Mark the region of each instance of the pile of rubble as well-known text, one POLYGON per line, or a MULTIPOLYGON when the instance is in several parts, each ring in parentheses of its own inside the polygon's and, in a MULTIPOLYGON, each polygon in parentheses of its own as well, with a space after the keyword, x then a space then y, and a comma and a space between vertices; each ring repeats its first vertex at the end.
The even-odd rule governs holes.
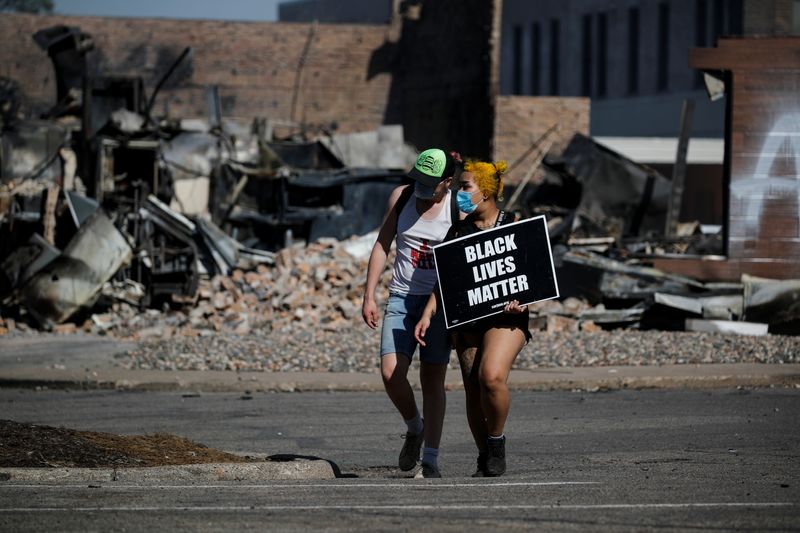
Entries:
MULTIPOLYGON (((24 335, 36 328, 62 333, 84 332, 140 341, 139 348, 119 356, 119 364, 132 368, 184 369, 376 371, 379 336, 361 323, 360 309, 367 258, 391 190, 399 184, 414 155, 403 141, 401 127, 385 126, 379 132, 338 135, 327 129, 321 138, 304 137, 311 128, 259 119, 248 125, 222 119, 217 87, 208 88, 209 116, 203 120, 152 116, 153 102, 160 87, 189 51, 179 57, 146 100, 140 78, 73 77, 60 83, 59 103, 41 120, 27 120, 10 111, 0 119, 0 335, 24 335), (380 160, 365 160, 362 154, 381 154, 380 160)), ((740 361, 795 362, 800 349, 797 338, 765 334, 800 332, 800 280, 773 281, 746 277, 736 283, 709 283, 662 272, 651 267, 654 255, 723 253, 721 227, 667 222, 676 194, 669 180, 651 168, 636 163, 577 133, 561 155, 541 153, 512 192, 506 208, 521 210, 524 216, 546 214, 561 299, 534 304, 530 328, 548 333, 534 336, 517 361, 518 367, 596 364, 645 364, 740 361), (763 335, 731 341, 718 331, 763 335)), ((57 27, 37 33, 36 40, 52 56, 57 77, 64 75, 64 51, 80 56, 83 69, 90 40, 76 28, 57 27)), ((377 295, 385 302, 391 260, 377 295)))
MULTIPOLYGON (((341 238, 374 230, 382 218, 384 204, 375 198, 387 198, 415 153, 403 140, 402 126, 385 126, 376 131, 337 135, 332 126, 316 126, 257 118, 247 124, 222 118, 218 87, 208 87, 209 112, 206 118, 155 117, 154 104, 159 90, 191 52, 188 47, 163 75, 147 98, 141 77, 104 76, 90 68, 95 42, 78 28, 59 26, 38 31, 33 38, 52 59, 58 86, 57 103, 35 120, 23 114, 19 93, 0 90, 0 228, 0 315, 7 319, 2 329, 33 328, 65 332, 83 327, 83 318, 93 313, 93 332, 112 328, 121 319, 146 322, 164 306, 189 307, 229 276, 228 287, 258 265, 273 264, 274 252, 295 242, 313 242, 326 237, 341 238), (357 158, 360 153, 381 154, 381 158, 357 158), (324 130, 321 140, 312 134, 324 130)), ((269 273, 263 269, 247 275, 248 283, 269 273)), ((255 318, 235 322, 242 332, 255 318)), ((245 303, 248 307, 252 293, 245 291, 245 303)))
MULTIPOLYGON (((149 309, 144 312, 129 304, 118 300, 105 312, 92 315, 82 324, 63 324, 60 331, 81 331, 139 341, 135 349, 116 355, 118 364, 126 368, 170 370, 301 371, 377 372, 380 335, 363 324, 360 308, 368 254, 375 237, 374 233, 344 241, 324 239, 306 246, 296 245, 277 252, 274 265, 261 265, 250 271, 236 270, 229 276, 216 275, 201 282, 194 304, 178 309, 149 309)), ((760 337, 653 330, 645 331, 618 328, 602 318, 611 312, 580 298, 572 297, 533 304, 530 323, 535 335, 515 362, 515 369, 545 367, 741 362, 786 363, 799 362, 800 337, 773 335, 760 337)), ((386 301, 392 256, 379 286, 378 301, 386 301)), ((458 367, 453 353, 450 368, 458 367)))
MULTIPOLYGON (((230 277, 216 275, 199 287, 197 304, 187 310, 160 312, 153 309, 142 315, 121 306, 107 314, 93 317, 93 323, 85 325, 91 331, 141 341, 137 348, 118 357, 120 364, 129 368, 213 370, 297 371, 301 370, 370 372, 376 369, 377 335, 361 322, 361 302, 368 258, 376 233, 343 241, 322 239, 307 246, 297 245, 277 252, 274 266, 262 265, 252 271, 235 270, 230 277), (103 330, 98 330, 97 322, 109 324, 103 330)), ((392 253, 377 296, 384 300, 388 297, 388 282, 391 275, 392 253)))
POLYGON ((680 190, 653 168, 634 162, 587 137, 576 134, 561 154, 548 154, 540 159, 541 167, 537 183, 526 189, 524 181, 511 198, 527 216, 546 215, 548 222, 561 298, 577 297, 591 305, 578 311, 555 314, 568 316, 569 320, 549 318, 549 330, 555 328, 576 330, 582 327, 653 329, 672 331, 731 332, 750 335, 783 334, 797 335, 800 330, 800 280, 770 280, 746 275, 734 282, 702 281, 652 268, 657 259, 666 257, 699 258, 713 262, 724 259, 723 226, 695 222, 678 223, 674 215, 680 208, 680 190))
MULTIPOLYGON (((269 370, 306 369, 371 370, 375 360, 355 362, 374 339, 373 332, 361 324, 361 302, 368 255, 376 235, 372 234, 343 241, 321 239, 307 246, 299 244, 283 249, 274 256, 274 264, 261 264, 250 270, 234 269, 230 276, 216 275, 202 280, 191 305, 178 308, 148 309, 143 312, 138 307, 118 298, 104 312, 91 314, 81 323, 68 322, 53 327, 57 333, 83 332, 141 341, 138 349, 120 358, 120 364, 134 368, 269 370), (333 360, 341 350, 350 350, 338 364, 333 360)), ((0 322, 0 332, 21 335, 33 331, 10 318, 0 322)), ((393 256, 391 256, 377 297, 386 300, 393 256)))
POLYGON ((355 257, 348 249, 362 251, 365 241, 375 235, 339 242, 333 239, 322 239, 307 246, 299 245, 283 249, 275 255, 275 265, 261 265, 250 271, 236 270, 229 276, 218 275, 202 281, 197 293, 197 301, 187 309, 162 311, 150 309, 143 313, 125 303, 117 303, 107 313, 94 315, 84 326, 89 332, 130 339, 210 336, 222 332, 245 336, 256 330, 265 333, 282 330, 294 324, 307 328, 335 331, 348 327, 352 320, 360 317, 366 259, 363 253, 355 257))

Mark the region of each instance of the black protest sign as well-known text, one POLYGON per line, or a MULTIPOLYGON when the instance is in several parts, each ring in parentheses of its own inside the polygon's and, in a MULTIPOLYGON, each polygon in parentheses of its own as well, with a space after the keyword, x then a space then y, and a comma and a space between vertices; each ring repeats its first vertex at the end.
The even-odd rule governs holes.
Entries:
POLYGON ((441 298, 446 324, 450 328, 502 312, 508 301, 517 300, 523 305, 558 297, 558 290, 545 217, 539 216, 476 233, 441 244, 433 248, 441 298))

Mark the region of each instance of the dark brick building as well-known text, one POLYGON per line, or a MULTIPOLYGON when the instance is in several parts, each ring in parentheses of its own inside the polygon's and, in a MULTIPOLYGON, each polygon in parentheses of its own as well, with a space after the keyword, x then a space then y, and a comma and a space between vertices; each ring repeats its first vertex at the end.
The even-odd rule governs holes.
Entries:
POLYGON ((40 29, 57 25, 76 26, 93 37, 95 49, 89 56, 89 72, 111 76, 142 76, 148 92, 185 47, 192 46, 192 53, 160 93, 154 107, 156 113, 176 117, 206 116, 206 87, 218 85, 224 116, 244 118, 263 117, 312 125, 336 124, 340 132, 371 130, 382 124, 403 124, 407 140, 420 147, 434 145, 457 147, 464 152, 487 157, 491 151, 495 77, 493 69, 493 2, 452 0, 432 3, 421 18, 397 18, 392 24, 374 25, 310 24, 50 16, 4 14, 0 20, 0 74, 20 83, 24 111, 31 117, 55 104, 56 92, 54 73, 46 53, 38 48, 30 36, 40 29), (454 7, 470 4, 468 12, 454 7), (463 20, 453 16, 462 11, 463 20))

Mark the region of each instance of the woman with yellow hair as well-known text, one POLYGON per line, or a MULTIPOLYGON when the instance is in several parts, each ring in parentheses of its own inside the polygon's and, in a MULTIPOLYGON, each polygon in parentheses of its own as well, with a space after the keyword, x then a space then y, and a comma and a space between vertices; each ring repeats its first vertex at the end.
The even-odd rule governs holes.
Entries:
MULTIPOLYGON (((510 402, 507 380, 514 360, 531 336, 528 327, 528 309, 515 299, 504 306, 504 312, 453 328, 452 339, 458 355, 465 389, 468 423, 479 452, 477 470, 473 477, 500 476, 506 471, 504 426, 509 412, 510 402)), ((506 161, 497 162, 467 161, 460 176, 457 200, 459 209, 468 216, 452 226, 444 240, 447 241, 516 221, 516 216, 499 209, 497 201, 502 200, 503 176, 507 169, 506 161)), ((416 340, 424 346, 424 338, 439 305, 438 290, 435 289, 415 329, 416 340)))

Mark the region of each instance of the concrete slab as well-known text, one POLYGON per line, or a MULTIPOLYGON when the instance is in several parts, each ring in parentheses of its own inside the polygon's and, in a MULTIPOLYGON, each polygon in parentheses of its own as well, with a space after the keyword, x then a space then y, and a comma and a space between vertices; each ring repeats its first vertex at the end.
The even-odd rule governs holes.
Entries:
POLYGON ((322 480, 335 479, 334 470, 329 462, 322 460, 297 459, 289 461, 268 461, 256 463, 224 463, 135 468, 0 468, 0 482, 8 484, 25 483, 58 484, 89 483, 157 484, 172 483, 209 483, 225 481, 258 482, 280 480, 322 480))
POLYGON ((17 368, 42 369, 64 369, 90 371, 100 368, 116 368, 113 354, 135 348, 136 343, 117 340, 112 338, 83 334, 66 335, 50 334, 42 334, 33 336, 7 337, 0 337, 0 369, 7 370, 17 368))
MULTIPOLYGON (((318 372, 287 372, 275 373, 261 372, 239 373, 228 371, 168 371, 111 369, 89 372, 31 368, 0 369, 0 387, 40 387, 70 389, 106 389, 156 391, 235 392, 256 391, 287 392, 318 391, 383 391, 383 385, 379 374, 318 372)), ((800 364, 775 365, 751 363, 651 366, 588 367, 519 370, 513 370, 509 378, 509 387, 513 390, 557 390, 713 388, 787 386, 800 386, 800 364)), ((447 390, 463 388, 458 370, 449 370, 446 381, 447 390)), ((417 372, 411 372, 409 377, 413 387, 419 389, 419 378, 417 372)))

